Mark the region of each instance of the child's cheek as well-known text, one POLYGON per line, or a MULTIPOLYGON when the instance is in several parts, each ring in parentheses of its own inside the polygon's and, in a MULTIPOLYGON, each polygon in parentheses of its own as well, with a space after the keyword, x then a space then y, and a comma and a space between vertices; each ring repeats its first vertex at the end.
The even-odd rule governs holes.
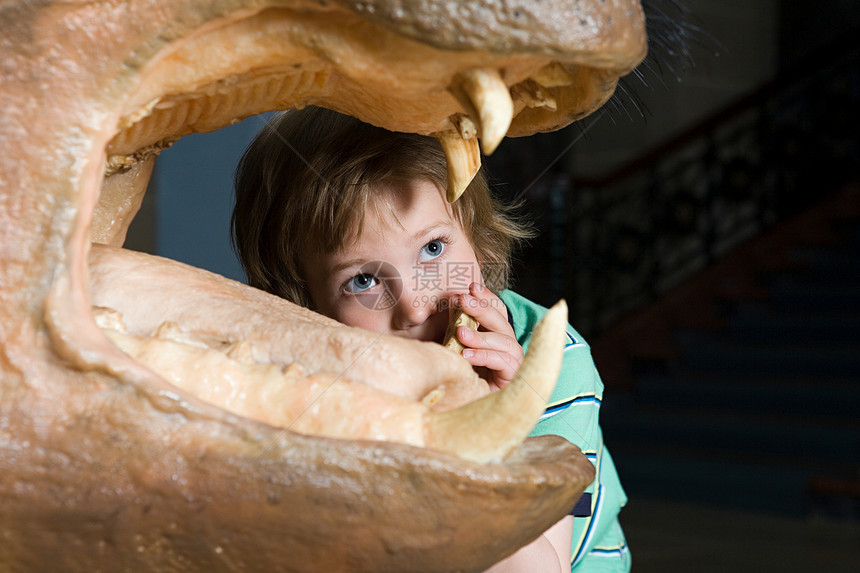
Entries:
POLYGON ((338 305, 333 318, 338 321, 349 326, 358 327, 377 332, 384 332, 385 330, 382 325, 384 324, 383 316, 385 313, 373 309, 374 304, 379 304, 378 298, 371 295, 350 295, 345 301, 338 305))

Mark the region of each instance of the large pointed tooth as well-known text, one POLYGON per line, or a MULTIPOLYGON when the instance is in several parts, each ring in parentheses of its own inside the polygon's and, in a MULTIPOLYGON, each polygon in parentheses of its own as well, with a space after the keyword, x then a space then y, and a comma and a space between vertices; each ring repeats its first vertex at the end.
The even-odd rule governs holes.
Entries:
POLYGON ((446 157, 448 174, 447 200, 452 203, 460 197, 479 170, 481 165, 480 151, 476 137, 465 139, 457 132, 452 131, 436 134, 446 157))
POLYGON ((154 334, 155 338, 164 340, 181 341, 184 334, 178 324, 172 321, 165 321, 157 328, 154 334))
POLYGON ((127 331, 124 323, 123 316, 120 312, 114 309, 107 307, 94 306, 92 309, 92 314, 96 324, 102 329, 112 330, 123 333, 127 331))
POLYGON ((508 88, 498 71, 491 69, 475 69, 457 75, 449 89, 468 113, 477 120, 482 149, 485 154, 490 155, 506 135, 513 117, 514 105, 508 88))
POLYGON ((230 358, 246 365, 252 365, 256 363, 254 357, 254 352, 252 344, 248 341, 239 341, 232 344, 226 349, 226 355, 230 358))
POLYGON ((473 120, 469 116, 462 114, 455 114, 448 119, 463 139, 475 139, 477 136, 477 128, 473 120))
POLYGON ((422 398, 421 403, 427 407, 431 409, 438 403, 440 399, 444 397, 445 393, 444 389, 436 388, 431 391, 422 398))
POLYGON ((156 339, 165 340, 187 344, 201 348, 208 348, 207 344, 195 334, 190 332, 185 332, 176 322, 170 321, 165 321, 155 331, 154 336, 156 339))
POLYGON ((504 389, 458 408, 428 415, 426 430, 426 446, 454 453, 460 457, 480 463, 499 461, 524 440, 542 415, 554 388, 560 371, 565 343, 565 332, 567 321, 567 307, 565 301, 561 300, 549 310, 535 330, 526 356, 513 381, 504 389))
POLYGON ((552 111, 557 110, 557 103, 554 97, 542 86, 533 80, 529 79, 512 86, 511 93, 517 103, 521 103, 530 108, 543 108, 552 111))
POLYGON ((572 84, 575 80, 574 76, 559 62, 552 62, 534 73, 530 78, 538 84, 546 88, 566 86, 572 84))

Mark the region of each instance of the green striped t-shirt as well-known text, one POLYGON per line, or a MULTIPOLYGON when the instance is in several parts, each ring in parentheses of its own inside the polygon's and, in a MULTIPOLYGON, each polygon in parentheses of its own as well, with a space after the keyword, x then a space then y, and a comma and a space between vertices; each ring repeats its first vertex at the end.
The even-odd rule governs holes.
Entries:
MULTIPOLYGON (((604 446, 602 432, 599 423, 599 411, 603 398, 603 384, 594 364, 589 346, 575 330, 568 324, 568 335, 560 377, 544 414, 532 432, 533 436, 551 434, 558 435, 577 445, 595 466, 596 474, 594 482, 588 487, 584 496, 586 503, 590 495, 591 516, 578 517, 586 512, 575 512, 572 544, 571 567, 574 572, 626 572, 630 571, 631 557, 617 516, 627 501, 611 456, 604 446)), ((548 310, 511 291, 503 291, 498 295, 507 306, 517 340, 526 351, 534 328, 548 310)))

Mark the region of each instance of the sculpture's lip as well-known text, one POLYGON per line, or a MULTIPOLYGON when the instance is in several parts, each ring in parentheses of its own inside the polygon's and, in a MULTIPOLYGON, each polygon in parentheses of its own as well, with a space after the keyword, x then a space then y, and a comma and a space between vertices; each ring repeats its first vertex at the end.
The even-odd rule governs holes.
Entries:
MULTIPOLYGON (((353 13, 328 10, 325 18, 313 20, 313 7, 301 11, 277 7, 238 11, 206 24, 201 30, 172 42, 146 61, 126 61, 125 66, 140 66, 138 85, 124 100, 116 133, 106 148, 110 166, 120 169, 163 148, 187 133, 215 130, 252 114, 310 104, 330 107, 386 129, 431 135, 445 133, 486 139, 488 116, 501 114, 498 136, 520 136, 557 129, 591 113, 612 95, 617 78, 631 71, 645 56, 644 18, 636 2, 613 2, 618 15, 590 15, 591 8, 569 7, 567 0, 551 0, 534 4, 540 14, 556 12, 552 18, 536 18, 519 8, 474 9, 478 4, 410 2, 407 11, 395 0, 369 2, 342 2, 353 13), (484 87, 471 87, 461 79, 479 69, 497 76, 512 101, 511 118, 497 110, 498 97, 483 101, 484 87), (213 48, 224 36, 254 28, 241 43, 244 49, 227 52, 213 48), (576 12, 581 25, 572 30, 559 28, 559 10, 576 12), (415 73, 416 62, 439 62, 439 73, 430 80, 415 73), (457 5, 458 17, 440 18, 441 5, 457 5), (206 53, 218 53, 218 58, 187 65, 206 53), (446 35, 439 26, 443 20, 458 29, 446 35), (521 31, 541 28, 541 37, 521 31), (414 51, 414 59, 404 61, 400 56, 414 51), (470 118, 472 127, 461 125, 462 116, 470 118), (555 49, 547 49, 550 37, 556 37, 555 49), (499 42, 499 38, 511 38, 510 46, 499 42), (613 36, 599 26, 610 26, 613 36), (530 21, 526 29, 520 19, 530 21)), ((498 143, 483 141, 486 153, 498 143)))
MULTIPOLYGON (((16 104, 28 112, 36 131, 54 123, 58 143, 42 139, 50 165, 41 176, 51 184, 41 188, 61 198, 50 206, 57 212, 49 223, 53 259, 46 264, 47 275, 38 279, 51 287, 44 308, 47 328, 58 354, 81 369, 104 369, 122 378, 148 380, 145 371, 130 364, 97 330, 89 306, 86 259, 91 235, 107 224, 127 226, 136 211, 128 206, 135 194, 142 197, 148 178, 145 174, 159 149, 186 133, 212 130, 259 112, 315 103, 336 109, 389 129, 439 135, 449 160, 466 157, 448 177, 462 185, 474 172, 478 137, 488 150, 506 133, 516 135, 557 128, 591 112, 611 96, 617 77, 635 66, 644 55, 644 34, 611 57, 589 49, 534 51, 498 50, 489 54, 477 49, 443 50, 414 41, 425 32, 398 33, 399 25, 380 25, 329 5, 323 17, 313 11, 321 8, 310 2, 299 10, 254 2, 249 9, 239 0, 219 3, 191 0, 185 5, 168 3, 154 18, 132 2, 127 13, 105 12, 102 36, 75 35, 39 38, 46 60, 30 63, 41 93, 64 92, 67 109, 46 105, 45 119, 35 121, 43 111, 25 103, 16 104), (64 76, 51 76, 61 66, 50 57, 68 58, 92 52, 98 55, 95 79, 71 72, 64 76), (110 34, 130 20, 134 22, 133 33, 118 37, 110 34), (105 156, 112 170, 99 191, 105 156), (416 73, 417 64, 433 66, 432 74, 416 73), (63 52, 52 47, 63 40, 71 44, 63 52), (112 185, 120 189, 113 205, 109 191, 112 185), (228 39, 236 49, 222 48, 228 39)), ((58 3, 59 29, 69 30, 83 6, 58 3)), ((641 13, 628 20, 632 29, 643 28, 641 13)), ((124 228, 103 242, 123 242, 124 228)), ((599 33, 584 36, 599 41, 599 33)), ((592 28, 586 18, 581 28, 592 28)))
POLYGON ((494 53, 507 52, 556 54, 561 56, 588 50, 591 45, 601 42, 605 59, 625 59, 630 43, 637 42, 635 24, 640 6, 624 2, 604 3, 584 3, 567 0, 543 0, 536 2, 500 2, 490 6, 483 2, 441 2, 429 0, 341 0, 342 4, 365 19, 373 21, 400 34, 437 47, 443 50, 481 50, 494 53))
MULTIPOLYGON (((644 55, 644 34, 639 42, 631 40, 635 33, 624 34, 598 55, 591 46, 600 39, 584 16, 578 43, 533 51, 526 43, 549 44, 520 35, 509 45, 497 45, 488 56, 480 33, 435 36, 425 27, 439 4, 418 3, 407 11, 411 20, 399 18, 395 1, 370 4, 344 4, 354 12, 330 10, 323 18, 313 18, 314 7, 301 10, 277 7, 233 11, 213 19, 191 32, 177 37, 149 55, 135 51, 135 82, 122 99, 114 134, 106 147, 108 174, 98 207, 107 203, 110 185, 124 186, 123 176, 132 181, 127 185, 142 197, 146 178, 136 174, 154 161, 159 151, 186 133, 214 130, 243 117, 270 110, 312 104, 330 107, 392 130, 410 131, 439 136, 449 161, 449 201, 452 187, 465 187, 479 164, 476 137, 489 152, 506 133, 516 135, 554 129, 589 113, 611 96, 618 76, 635 66, 644 55), (414 73, 414 61, 438 62, 440 72, 428 77, 414 73), (217 49, 227 37, 242 48, 225 52, 217 49), (444 45, 445 51, 415 42, 416 38, 444 45), (414 59, 403 61, 403 53, 416 52, 414 59), (384 101, 384 113, 377 108, 384 101)), ((93 220, 94 234, 106 223, 119 226, 125 214, 105 206, 93 220)), ((641 16, 625 21, 632 31, 642 27, 641 16)), ((499 14, 504 26, 510 27, 512 15, 499 14)), ((441 325, 433 341, 442 342, 445 326, 441 325)), ((63 337, 73 353, 74 338, 63 337)))
MULTIPOLYGON (((588 112, 610 94, 615 77, 634 65, 644 50, 632 49, 626 64, 552 50, 516 55, 465 50, 445 64, 445 50, 414 46, 418 59, 384 66, 386 53, 405 61, 410 55, 387 44, 395 28, 368 23, 383 53, 368 46, 339 44, 349 11, 336 12, 347 0, 94 1, 5 2, 0 23, 0 142, 4 147, 0 160, 0 246, 4 265, 0 282, 0 382, 4 395, 0 418, 6 430, 0 443, 13 471, 0 473, 0 522, 9 523, 2 538, 12 563, 25 563, 36 569, 180 569, 193 562, 203 568, 280 568, 380 570, 483 570, 560 519, 594 476, 594 466, 572 445, 553 435, 520 444, 503 464, 480 464, 452 454, 398 444, 302 436, 219 409, 180 391, 122 352, 98 329, 91 311, 95 278, 88 265, 93 230, 106 221, 130 222, 137 192, 143 193, 157 147, 187 133, 211 130, 262 111, 319 102, 384 127, 430 134, 445 129, 462 139, 470 130, 461 100, 448 91, 454 78, 475 109, 479 135, 498 132, 491 114, 480 114, 484 102, 504 100, 500 84, 519 92, 513 100, 527 106, 515 116, 508 134, 550 129, 588 112), (380 111, 361 106, 361 93, 390 95, 391 109, 380 111), (316 9, 330 10, 316 27, 301 24, 316 9), (114 175, 104 179, 106 158, 120 158, 114 175), (280 8, 260 11, 269 5, 294 7, 288 18, 279 20, 280 8), (352 68, 333 70, 347 52, 352 68), (332 51, 317 51, 325 38, 334 41, 332 51), (430 68, 423 81, 415 71, 430 68), (298 44, 277 43, 300 36, 298 44)), ((206 274, 206 294, 231 298, 240 308, 225 321, 247 334, 247 301, 259 300, 259 290, 238 297, 218 279, 206 274)), ((154 301, 140 311, 201 307, 199 290, 185 289, 183 303, 155 288, 154 301)), ((380 363, 406 355, 392 343, 380 363)), ((271 316, 259 311, 259 329, 271 328, 271 316)), ((457 426, 437 423, 439 436, 457 426)), ((459 140, 450 146, 455 156, 464 146, 459 140)), ((469 143, 466 168, 477 150, 469 143)), ((122 230, 105 241, 121 243, 122 230)))

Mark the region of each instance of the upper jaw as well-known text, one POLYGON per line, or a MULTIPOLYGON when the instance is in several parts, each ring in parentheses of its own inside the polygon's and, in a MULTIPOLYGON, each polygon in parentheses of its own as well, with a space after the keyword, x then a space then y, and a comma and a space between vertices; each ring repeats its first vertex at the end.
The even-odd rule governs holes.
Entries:
POLYGON ((140 64, 139 83, 123 103, 116 130, 107 148, 109 174, 121 172, 155 154, 186 133, 212 131, 247 116, 271 110, 314 104, 329 107, 391 130, 438 136, 449 162, 448 200, 456 199, 480 167, 480 152, 491 153, 506 134, 516 136, 556 129, 590 113, 612 95, 617 78, 636 66, 645 54, 644 25, 637 2, 614 2, 602 8, 620 13, 600 15, 616 29, 623 24, 626 32, 601 40, 579 30, 578 37, 555 41, 551 50, 537 50, 519 41, 503 45, 500 41, 501 28, 493 31, 494 46, 485 46, 477 39, 460 46, 471 34, 469 27, 447 41, 437 33, 422 30, 426 22, 420 16, 422 3, 416 3, 413 21, 404 21, 381 6, 343 11, 332 7, 323 16, 309 8, 301 12, 282 8, 232 14, 200 31, 169 44, 159 57, 140 64), (228 43, 236 48, 226 52, 221 47, 228 43))

